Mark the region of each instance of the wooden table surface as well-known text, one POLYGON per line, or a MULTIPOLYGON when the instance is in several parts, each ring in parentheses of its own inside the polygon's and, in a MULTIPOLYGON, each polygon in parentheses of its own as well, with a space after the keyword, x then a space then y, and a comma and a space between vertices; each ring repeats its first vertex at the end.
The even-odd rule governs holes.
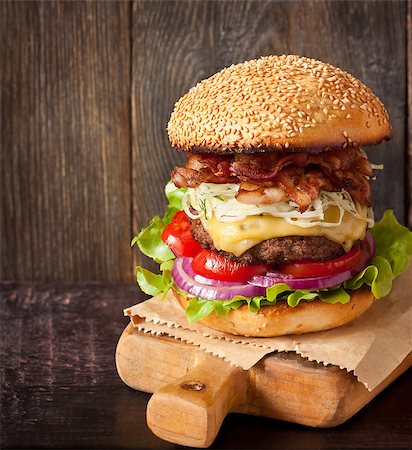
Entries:
MULTIPOLYGON (((1 448, 179 448, 155 437, 146 426, 145 412, 149 394, 134 391, 123 384, 117 375, 114 361, 115 345, 128 320, 122 315, 122 309, 144 299, 135 285, 113 285, 95 283, 81 284, 2 283, 1 288, 1 373, 2 380, 1 403, 1 448)), ((345 424, 333 429, 316 429, 279 421, 237 414, 232 414, 227 417, 212 448, 408 448, 412 442, 411 419, 412 386, 410 373, 406 373, 345 424)))

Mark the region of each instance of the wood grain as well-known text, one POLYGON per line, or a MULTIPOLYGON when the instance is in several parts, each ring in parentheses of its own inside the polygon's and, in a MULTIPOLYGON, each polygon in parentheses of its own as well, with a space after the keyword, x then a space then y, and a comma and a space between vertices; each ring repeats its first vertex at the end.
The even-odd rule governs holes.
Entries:
MULTIPOLYGON (((232 367, 223 360, 204 353, 198 357, 198 364, 181 377, 173 380, 156 391, 148 403, 146 415, 147 423, 152 432, 166 441, 183 445, 203 448, 208 447, 213 443, 228 412, 235 409, 235 407, 247 401, 247 395, 246 372, 239 368, 232 367)), ((168 350, 173 352, 172 347, 168 350)))
POLYGON ((409 0, 407 4, 407 74, 408 98, 408 122, 407 127, 408 131, 407 136, 408 140, 407 155, 408 156, 407 160, 408 162, 406 166, 407 188, 406 203, 408 215, 408 226, 412 229, 412 2, 409 0))
MULTIPOLYGON (((116 418, 119 406, 127 391, 122 393, 114 365, 114 345, 126 321, 122 316, 122 307, 135 302, 137 287, 130 285, 103 286, 98 284, 78 285, 18 285, 11 283, 1 286, 1 322, 2 428, 2 438, 1 447, 30 447, 35 446, 60 448, 65 442, 74 447, 107 446, 116 430, 116 418)), ((135 413, 139 418, 139 409, 135 413)))
POLYGON ((1 2, 0 22, 1 36, 1 138, 2 254, 1 275, 2 279, 67 280, 97 280, 118 281, 131 279, 130 220, 130 63, 129 4, 125 2, 60 2, 1 2))
MULTIPOLYGON (((110 285, 97 283, 77 284, 31 284, 2 283, 0 287, 0 372, 2 383, 1 396, 0 448, 171 448, 170 444, 160 440, 147 429, 145 413, 149 395, 126 387, 116 373, 114 356, 116 343, 129 320, 122 315, 122 308, 132 305, 144 297, 134 285, 110 285)), ((225 419, 220 433, 211 448, 262 448, 273 449, 310 448, 408 448, 412 439, 410 425, 410 405, 412 401, 412 379, 409 374, 404 374, 347 423, 332 429, 314 429, 282 421, 240 414, 231 414, 225 419)), ((181 360, 176 362, 176 375, 181 369, 181 360)), ((163 370, 159 362, 156 369, 163 370)))

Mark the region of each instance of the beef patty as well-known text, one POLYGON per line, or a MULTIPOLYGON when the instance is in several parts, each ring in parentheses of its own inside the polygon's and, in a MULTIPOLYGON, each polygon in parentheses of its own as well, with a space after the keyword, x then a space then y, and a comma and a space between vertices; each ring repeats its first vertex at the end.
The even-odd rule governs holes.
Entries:
MULTIPOLYGON (((262 242, 253 247, 238 257, 228 252, 222 251, 218 252, 224 256, 242 263, 253 264, 257 264, 263 262, 270 264, 286 262, 292 262, 300 260, 306 260, 321 261, 340 257, 345 253, 343 247, 339 244, 321 236, 292 236, 288 237, 273 238, 262 242)), ((209 248, 215 250, 212 239, 203 226, 199 219, 192 220, 191 232, 195 239, 205 248, 209 248)))

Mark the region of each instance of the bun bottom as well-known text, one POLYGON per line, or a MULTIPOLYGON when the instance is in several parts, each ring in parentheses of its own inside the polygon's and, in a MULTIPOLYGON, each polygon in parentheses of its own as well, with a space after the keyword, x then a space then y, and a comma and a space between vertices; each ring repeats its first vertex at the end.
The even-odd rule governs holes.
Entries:
MULTIPOLYGON (((235 310, 231 310, 225 317, 219 316, 214 312, 199 321, 210 328, 236 335, 259 337, 272 337, 293 334, 300 334, 331 329, 345 324, 357 318, 371 306, 374 300, 374 296, 369 289, 352 290, 350 302, 343 304, 339 303, 333 304, 327 303, 317 300, 310 302, 302 302, 296 307, 289 307, 283 300, 272 306, 263 306, 257 314, 251 313, 246 304, 235 310)), ((173 293, 182 307, 186 309, 190 298, 178 292, 173 289, 173 293)))

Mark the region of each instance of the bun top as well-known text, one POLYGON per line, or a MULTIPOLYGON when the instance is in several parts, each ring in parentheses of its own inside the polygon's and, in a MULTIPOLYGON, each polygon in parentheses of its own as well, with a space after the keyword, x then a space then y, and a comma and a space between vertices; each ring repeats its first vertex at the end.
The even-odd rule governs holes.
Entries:
POLYGON ((291 55, 264 57, 228 67, 193 87, 176 103, 167 128, 171 145, 177 149, 193 152, 207 152, 221 154, 266 151, 297 151, 316 152, 338 148, 344 148, 348 145, 373 145, 391 137, 391 129, 387 112, 383 105, 370 89, 351 75, 331 65, 312 59, 291 55))

